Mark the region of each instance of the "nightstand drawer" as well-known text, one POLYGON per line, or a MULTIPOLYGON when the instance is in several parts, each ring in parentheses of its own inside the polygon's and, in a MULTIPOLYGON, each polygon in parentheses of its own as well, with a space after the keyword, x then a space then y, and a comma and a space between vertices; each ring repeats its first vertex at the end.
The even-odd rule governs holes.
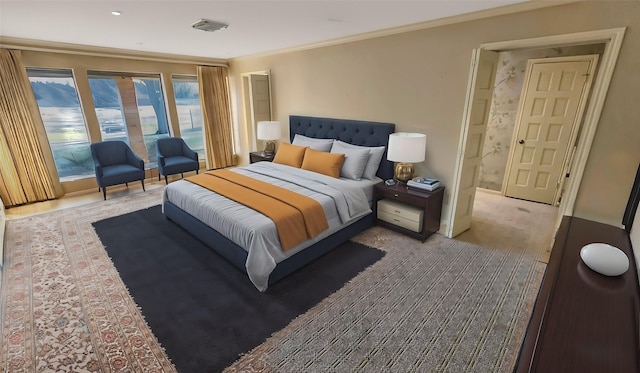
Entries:
POLYGON ((421 232, 423 225, 423 216, 424 212, 422 209, 412 206, 396 202, 392 200, 383 199, 378 201, 377 206, 377 215, 378 219, 397 225, 415 232, 421 232))
POLYGON ((400 201, 400 202, 416 206, 424 206, 426 202, 425 197, 425 193, 419 192, 414 192, 405 190, 404 192, 399 192, 393 189, 385 187, 382 187, 377 190, 377 192, 380 197, 395 201, 400 201), (412 193, 420 193, 416 195, 412 193))
POLYGON ((384 212, 390 214, 399 216, 412 221, 422 221, 423 214, 423 210, 419 208, 387 199, 382 199, 378 201, 378 205, 377 207, 379 212, 384 212))
POLYGON ((422 221, 414 221, 404 218, 400 216, 387 213, 379 211, 378 214, 378 219, 401 227, 418 233, 422 227, 422 221))

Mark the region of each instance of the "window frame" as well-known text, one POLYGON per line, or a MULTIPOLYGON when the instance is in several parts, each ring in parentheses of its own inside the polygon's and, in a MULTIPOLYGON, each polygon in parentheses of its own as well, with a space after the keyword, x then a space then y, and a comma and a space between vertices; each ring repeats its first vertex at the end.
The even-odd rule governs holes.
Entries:
MULTIPOLYGON (((92 141, 91 132, 78 85, 78 79, 74 68, 56 67, 25 66, 25 71, 31 88, 35 98, 45 134, 48 146, 51 152, 53 163, 55 165, 59 183, 71 182, 95 177, 95 173, 90 151, 90 145, 92 141), (84 138, 86 139, 79 144, 86 143, 86 149, 77 153, 84 153, 85 162, 90 164, 79 167, 90 172, 64 176, 66 168, 61 168, 58 159, 67 157, 60 157, 54 149, 57 143, 50 138, 50 129, 47 125, 39 102, 33 86, 34 82, 31 78, 70 78, 73 83, 73 88, 75 92, 75 96, 78 106, 77 106, 82 122, 82 126, 78 126, 84 130, 84 138)), ((74 160, 77 157, 73 156, 74 160)), ((73 154, 72 150, 69 151, 73 154)))

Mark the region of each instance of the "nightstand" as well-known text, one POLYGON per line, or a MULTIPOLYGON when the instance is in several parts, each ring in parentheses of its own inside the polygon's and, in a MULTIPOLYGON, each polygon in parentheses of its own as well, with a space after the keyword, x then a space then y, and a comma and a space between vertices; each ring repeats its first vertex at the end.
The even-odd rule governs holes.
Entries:
POLYGON ((263 151, 259 151, 261 152, 251 152, 250 155, 250 163, 253 163, 261 161, 265 161, 272 162, 276 153, 268 154, 263 151))
POLYGON ((374 185, 374 204, 373 208, 376 215, 376 224, 400 232, 424 242, 429 236, 439 230, 444 192, 444 187, 440 187, 431 192, 411 189, 405 185, 398 183, 389 187, 382 182, 374 185))

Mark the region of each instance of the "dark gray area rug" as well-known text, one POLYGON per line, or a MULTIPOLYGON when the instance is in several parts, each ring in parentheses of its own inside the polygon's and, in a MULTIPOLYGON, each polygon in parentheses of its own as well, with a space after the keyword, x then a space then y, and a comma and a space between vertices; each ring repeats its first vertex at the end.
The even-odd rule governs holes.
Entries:
POLYGON ((220 371, 235 361, 241 354, 249 351, 259 345, 275 332, 283 328, 294 319, 342 287, 359 273, 386 255, 383 251, 350 241, 275 284, 271 285, 266 293, 260 293, 249 280, 245 273, 241 272, 198 240, 164 217, 158 205, 147 209, 95 222, 93 226, 129 291, 152 330, 179 372, 213 372, 220 371))

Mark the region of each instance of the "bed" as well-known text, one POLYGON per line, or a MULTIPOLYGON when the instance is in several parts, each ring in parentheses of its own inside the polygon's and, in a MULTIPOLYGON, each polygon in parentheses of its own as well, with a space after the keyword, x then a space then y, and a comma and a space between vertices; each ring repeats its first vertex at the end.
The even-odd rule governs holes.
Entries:
MULTIPOLYGON (((272 284, 340 245, 352 237, 373 225, 374 219, 371 208, 373 184, 393 177, 393 164, 386 159, 386 149, 389 134, 394 133, 395 125, 388 123, 299 116, 290 116, 290 139, 292 144, 296 138, 321 139, 335 139, 348 144, 384 150, 377 172, 370 179, 352 180, 341 177, 336 179, 281 164, 262 162, 232 169, 233 171, 276 185, 294 189, 300 193, 307 193, 316 197, 318 193, 311 185, 310 191, 298 191, 312 184, 326 184, 333 190, 342 190, 355 196, 361 194, 365 196, 367 206, 357 211, 351 204, 361 205, 351 201, 347 209, 353 214, 345 223, 338 221, 344 218, 343 207, 336 203, 336 212, 327 213, 329 229, 317 236, 304 241, 285 252, 274 241, 269 232, 256 232, 258 226, 268 225, 268 218, 263 215, 187 180, 179 180, 168 185, 163 196, 163 212, 166 217, 199 239, 239 269, 244 271, 257 289, 264 292, 272 284), (240 220, 247 224, 240 226, 234 225, 240 220), (228 215, 232 213, 240 213, 240 218, 228 215)), ((328 211, 324 201, 323 208, 328 211)))

